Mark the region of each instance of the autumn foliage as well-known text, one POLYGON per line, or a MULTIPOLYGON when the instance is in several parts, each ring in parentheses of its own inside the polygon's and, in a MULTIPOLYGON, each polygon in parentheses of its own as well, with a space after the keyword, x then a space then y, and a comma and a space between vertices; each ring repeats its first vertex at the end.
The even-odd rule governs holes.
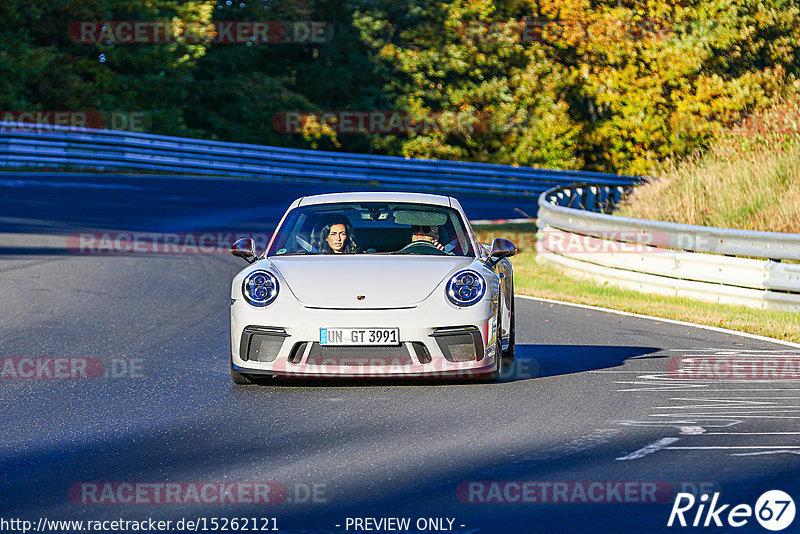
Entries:
POLYGON ((790 0, 463 0, 235 1, 125 0, 39 1, 3 0, 0 11, 5 30, 0 36, 0 110, 145 110, 151 115, 152 132, 276 145, 559 168, 579 168, 645 175, 666 158, 684 156, 706 147, 743 118, 773 102, 777 93, 795 78, 800 64, 800 7, 790 0), (85 21, 156 20, 207 28, 220 21, 283 21, 322 21, 333 30, 326 42, 261 42, 230 44, 195 39, 135 45, 112 42, 76 42, 67 35, 71 23, 85 21), (347 111, 384 113, 437 124, 432 128, 346 129, 323 118, 348 116, 347 111), (302 111, 303 121, 296 129, 276 128, 276 118, 302 111))

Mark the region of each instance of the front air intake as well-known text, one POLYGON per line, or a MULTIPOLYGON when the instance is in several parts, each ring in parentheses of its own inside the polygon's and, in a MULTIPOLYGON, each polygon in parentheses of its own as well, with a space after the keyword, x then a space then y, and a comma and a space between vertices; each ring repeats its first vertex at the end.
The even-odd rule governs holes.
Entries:
POLYGON ((285 330, 278 328, 258 327, 252 326, 244 329, 240 345, 240 356, 242 360, 268 363, 274 361, 282 347, 285 339, 289 337, 285 330))
POLYGON ((435 338, 438 345, 446 360, 450 362, 457 362, 478 361, 482 359, 484 355, 484 349, 481 335, 477 327, 472 326, 470 327, 464 327, 440 329, 435 330, 431 336, 435 338))

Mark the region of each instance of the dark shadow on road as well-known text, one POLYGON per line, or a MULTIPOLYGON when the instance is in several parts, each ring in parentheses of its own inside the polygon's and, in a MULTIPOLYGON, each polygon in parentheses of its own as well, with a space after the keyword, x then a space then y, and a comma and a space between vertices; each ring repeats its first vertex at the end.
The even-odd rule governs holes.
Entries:
POLYGON ((77 255, 66 248, 50 247, 0 247, 0 257, 4 257, 9 256, 13 257, 18 256, 56 256, 77 255))
MULTIPOLYGON (((501 374, 501 383, 577 373, 620 366, 628 359, 638 357, 659 358, 663 356, 646 356, 663 350, 655 347, 591 345, 547 345, 523 344, 516 346, 516 356, 512 366, 504 368, 501 374)), ((476 377, 450 378, 437 377, 425 378, 389 378, 377 376, 373 377, 351 378, 326 377, 322 378, 261 378, 252 386, 334 388, 404 386, 441 386, 485 384, 485 380, 476 377)))
POLYGON ((658 352, 662 348, 635 346, 593 345, 563 345, 519 344, 516 347, 516 356, 513 368, 503 373, 502 380, 507 381, 521 380, 576 373, 620 366, 628 359, 658 352))

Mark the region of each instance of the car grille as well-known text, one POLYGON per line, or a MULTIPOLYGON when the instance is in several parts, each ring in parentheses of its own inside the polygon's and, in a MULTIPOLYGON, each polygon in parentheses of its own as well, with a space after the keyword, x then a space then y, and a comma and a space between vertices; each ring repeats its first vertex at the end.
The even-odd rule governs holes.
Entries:
POLYGON ((365 367, 406 366, 415 363, 404 345, 396 346, 372 346, 364 347, 342 346, 322 346, 317 342, 313 343, 306 361, 307 365, 321 365, 365 367))

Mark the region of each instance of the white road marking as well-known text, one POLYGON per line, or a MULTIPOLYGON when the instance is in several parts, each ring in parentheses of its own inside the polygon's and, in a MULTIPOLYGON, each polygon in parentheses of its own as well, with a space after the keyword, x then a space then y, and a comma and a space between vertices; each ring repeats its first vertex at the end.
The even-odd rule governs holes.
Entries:
POLYGON ((800 455, 800 452, 792 450, 788 450, 782 449, 784 450, 763 451, 744 453, 731 453, 730 456, 758 456, 762 455, 783 454, 781 453, 800 455))
MULTIPOLYGON (((790 391, 795 392, 800 391, 800 389, 796 388, 737 388, 733 389, 707 389, 703 390, 703 393, 723 393, 728 394, 732 392, 755 391, 767 391, 771 392, 776 391, 790 391)), ((770 398, 784 398, 782 397, 767 397, 770 398)), ((757 398, 768 398, 766 397, 754 397, 757 398)), ((616 383, 622 383, 621 381, 616 383)), ((703 385, 709 385, 708 383, 703 385)))
POLYGON ((674 421, 634 421, 628 420, 616 421, 616 423, 625 426, 661 427, 671 427, 679 429, 686 428, 722 428, 731 427, 742 422, 734 419, 730 420, 709 419, 711 420, 695 420, 697 419, 685 420, 682 419, 674 421))
POLYGON ((775 446, 669 446, 664 448, 667 450, 703 450, 708 449, 722 450, 755 449, 800 449, 800 446, 793 446, 777 445, 775 446))
POLYGON ((632 460, 641 458, 645 456, 659 451, 678 441, 681 438, 671 437, 664 437, 644 447, 624 456, 616 458, 616 460, 621 461, 632 460))
POLYGON ((715 352, 721 355, 733 355, 742 353, 746 354, 755 353, 768 353, 772 354, 777 353, 800 354, 800 351, 775 350, 759 349, 728 349, 706 348, 704 349, 667 349, 671 352, 715 352))
MULTIPOLYGON (((621 385, 638 386, 615 390, 619 392, 634 392, 679 390, 700 392, 704 394, 758 392, 800 391, 798 388, 780 387, 724 388, 732 384, 753 383, 759 385, 766 383, 784 387, 789 380, 693 380, 687 384, 685 379, 675 379, 664 374, 643 374, 633 371, 639 380, 614 382, 621 385), (720 385, 723 387, 709 387, 713 385, 720 385)), ((706 408, 721 409, 746 406, 750 411, 703 413, 653 414, 649 417, 704 417, 713 418, 734 416, 738 419, 764 418, 777 419, 800 419, 796 416, 783 416, 774 414, 797 409, 793 407, 781 407, 774 403, 782 398, 769 398, 773 403, 758 403, 745 396, 742 402, 729 397, 721 399, 671 399, 698 402, 710 402, 717 401, 723 404, 716 404, 674 407, 659 407, 654 409, 671 410, 706 408)), ((519 296, 524 299, 604 312, 624 316, 644 319, 713 331, 800 349, 800 344, 732 330, 616 310, 537 297, 519 296)), ((663 449, 678 450, 729 450, 763 448, 770 449, 759 453, 740 453, 735 455, 776 454, 783 453, 800 454, 791 449, 800 449, 796 446, 714 447, 681 447, 670 446, 681 438, 665 437, 630 454, 617 458, 617 460, 627 460, 638 459, 663 449)), ((765 358, 780 356, 795 357, 799 352, 783 350, 709 349, 671 349, 672 352, 685 352, 687 359, 697 352, 696 357, 704 358, 712 354, 719 356, 739 356, 741 360, 748 359, 755 362, 761 361, 765 358)), ((598 370, 593 372, 628 374, 628 370, 598 370)), ((737 435, 737 432, 719 433, 725 435, 737 435)), ((621 422, 620 424, 635 425, 635 422, 621 422)), ((755 432, 746 435, 769 435, 755 432)), ((716 434, 701 432, 704 436, 716 434)), ((785 435, 779 432, 770 435, 785 435)))
POLYGON ((796 406, 785 406, 774 404, 764 406, 749 406, 721 405, 717 406, 713 405, 701 405, 667 406, 653 407, 654 410, 685 410, 689 409, 698 410, 708 409, 723 410, 723 413, 747 413, 752 414, 767 413, 791 411, 794 412, 800 407, 796 406))
POLYGON ((522 295, 515 295, 516 298, 549 303, 579 308, 600 311, 617 315, 644 319, 666 323, 702 329, 772 343, 800 349, 800 343, 796 343, 743 332, 736 331, 712 326, 703 325, 682 321, 634 313, 594 306, 573 303, 551 299, 522 295))
MULTIPOLYGON (((752 440, 767 439, 772 436, 795 437, 799 432, 746 432, 724 431, 723 426, 733 426, 753 419, 772 420, 780 425, 793 424, 777 422, 782 419, 800 419, 799 387, 786 387, 788 380, 770 380, 698 379, 676 378, 666 373, 635 372, 636 378, 632 380, 618 380, 614 383, 623 386, 615 391, 676 391, 693 392, 686 396, 675 396, 659 399, 661 404, 672 404, 651 407, 662 413, 649 413, 647 417, 654 421, 663 418, 670 419, 661 423, 647 421, 621 421, 617 424, 635 426, 669 426, 677 429, 682 436, 696 436, 701 437, 719 435, 723 441, 736 440, 736 436, 752 440), (763 386, 772 385, 776 387, 738 387, 743 385, 763 386), (769 392, 771 396, 763 396, 762 392, 769 392), (719 430, 707 432, 706 428, 719 430), (714 425, 715 420, 722 423, 714 425)), ((680 439, 666 437, 637 451, 617 458, 619 460, 635 460, 661 450, 732 451, 746 451, 727 454, 738 456, 760 456, 766 454, 799 454, 800 445, 754 445, 742 446, 710 445, 680 446, 674 445, 674 440, 680 439)), ((708 349, 672 349, 682 354, 676 357, 682 360, 722 357, 739 361, 762 362, 767 359, 797 358, 797 354, 786 351, 759 351, 708 349)), ((623 374, 630 369, 603 370, 623 374)))
POLYGON ((711 432, 706 435, 800 435, 800 432, 711 432))
POLYGON ((652 407, 652 409, 667 409, 690 408, 696 409, 699 408, 739 408, 743 407, 752 408, 772 407, 776 406, 775 402, 731 399, 730 398, 714 399, 679 398, 671 398, 668 400, 681 401, 710 402, 715 404, 690 404, 675 406, 660 406, 652 407))
MULTIPOLYGON (((674 380, 674 383, 685 382, 689 381, 706 384, 716 383, 725 384, 765 384, 780 383, 785 385, 785 383, 797 383, 799 379, 793 378, 748 379, 720 378, 688 378, 674 379, 670 378, 666 380, 674 380)), ((617 382, 621 384, 625 382, 617 382)))
MULTIPOLYGON (((743 399, 747 400, 756 399, 772 400, 781 399, 800 399, 800 397, 790 396, 785 396, 777 397, 771 396, 767 397, 749 396, 729 396, 728 399, 743 399)), ((703 398, 699 399, 689 398, 683 398, 680 397, 676 398, 671 398, 668 400, 691 400, 706 401, 727 400, 725 399, 717 399, 703 398)), ((718 392, 723 393, 728 393, 734 390, 718 390, 718 392)), ((716 390, 709 390, 709 392, 713 392, 716 390)), ((739 391, 738 389, 734 391, 739 391)))
MULTIPOLYGON (((764 414, 754 415, 743 415, 738 413, 704 414, 676 414, 650 414, 649 417, 675 417, 682 416, 705 417, 713 417, 717 416, 722 417, 734 416, 738 418, 765 418, 764 414)), ((769 415, 768 419, 800 419, 800 416, 785 416, 769 415)))
POLYGON ((736 362, 749 363, 758 363, 765 360, 770 361, 780 361, 785 360, 793 363, 800 355, 796 354, 734 354, 732 355, 716 352, 711 354, 688 354, 672 357, 685 361, 692 361, 696 359, 703 360, 712 358, 717 359, 731 360, 736 362))
POLYGON ((675 406, 655 407, 652 409, 665 410, 702 409, 708 408, 725 410, 721 412, 713 412, 718 413, 732 414, 736 413, 753 414, 765 414, 772 413, 797 412, 798 406, 780 406, 776 405, 764 406, 742 407, 732 406, 714 406, 712 405, 698 406, 685 405, 687 406, 675 406), (746 410, 740 410, 737 408, 749 408, 746 410))
MULTIPOLYGON (((678 384, 688 381, 698 380, 696 379, 678 379, 671 377, 666 373, 648 373, 646 374, 641 374, 638 378, 645 380, 651 380, 666 381, 678 384)), ((619 383, 627 383, 625 382, 616 382, 619 383)))
POLYGON ((707 388, 712 384, 702 384, 680 383, 676 381, 671 384, 655 385, 651 382, 631 381, 619 381, 615 384, 629 384, 633 385, 640 384, 650 386, 648 387, 643 387, 623 389, 617 389, 616 392, 627 392, 650 391, 676 391, 701 388, 707 388))
POLYGON ((588 373, 601 374, 641 374, 643 370, 592 370, 588 373))
POLYGON ((709 386, 716 384, 724 385, 734 383, 742 384, 745 383, 754 383, 758 384, 784 382, 791 382, 791 380, 721 380, 703 379, 701 384, 697 379, 681 379, 657 378, 657 375, 643 375, 638 378, 648 379, 652 381, 615 381, 614 384, 646 385, 650 387, 640 387, 614 390, 617 392, 643 391, 696 390, 703 387, 703 393, 725 393, 755 391, 764 391, 775 392, 784 391, 799 392, 800 388, 783 387, 765 388, 744 388, 726 389, 710 388, 709 386))

